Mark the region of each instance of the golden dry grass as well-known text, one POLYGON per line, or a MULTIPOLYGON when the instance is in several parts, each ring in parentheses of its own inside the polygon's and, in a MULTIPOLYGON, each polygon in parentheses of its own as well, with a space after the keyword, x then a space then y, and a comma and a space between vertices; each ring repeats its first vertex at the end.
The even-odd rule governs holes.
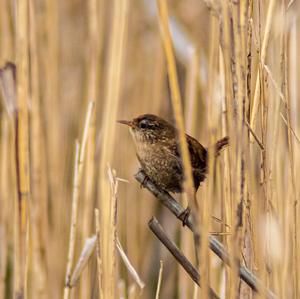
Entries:
MULTIPOLYGON (((237 267, 226 267, 208 248, 207 236, 213 233, 227 248, 232 258, 237 257, 280 298, 300 298, 299 216, 300 122, 300 72, 299 56, 300 42, 299 3, 295 1, 225 0, 187 1, 113 0, 64 1, 42 0, 2 0, 0 12, 0 68, 9 60, 17 66, 17 81, 15 96, 0 94, 0 298, 163 298, 208 298, 208 285, 222 298, 265 298, 264 294, 256 294, 238 278, 237 267), (193 235, 162 207, 147 190, 141 189, 133 177, 139 166, 131 139, 126 129, 116 124, 116 119, 129 119, 144 113, 157 114, 175 123, 208 147, 221 137, 229 134, 230 146, 216 159, 209 159, 209 176, 197 192, 197 205, 194 209, 202 237, 199 271, 203 288, 199 289, 148 229, 148 220, 154 215, 188 258, 195 264, 193 235), (70 280, 79 258, 87 259, 91 251, 91 256, 77 283, 70 288, 70 280), (97 233, 97 237, 88 241, 89 248, 81 255, 86 240, 97 233), (167 17, 170 21, 171 41, 167 25, 167 17)), ((184 141, 182 145, 186 172, 190 173, 184 141)), ((191 206, 191 179, 186 183, 187 197, 191 206)), ((10 88, 2 79, 1 89, 10 88)))

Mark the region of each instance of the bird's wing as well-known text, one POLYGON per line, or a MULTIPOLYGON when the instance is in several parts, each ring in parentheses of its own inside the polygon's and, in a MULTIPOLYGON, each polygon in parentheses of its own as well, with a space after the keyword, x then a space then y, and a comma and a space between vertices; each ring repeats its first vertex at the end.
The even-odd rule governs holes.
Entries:
MULTIPOLYGON (((186 135, 187 139, 187 143, 191 161, 191 165, 192 169, 198 169, 196 170, 202 169, 203 171, 206 167, 207 154, 207 150, 195 139, 188 135, 186 135)), ((180 147, 179 142, 175 142, 171 144, 170 144, 166 147, 170 154, 172 154, 177 159, 180 166, 182 169, 182 161, 180 153, 180 147)))
POLYGON ((193 169, 203 169, 203 171, 206 167, 207 154, 207 150, 195 139, 192 137, 188 135, 187 136, 188 150, 189 150, 191 161, 191 165, 193 169))

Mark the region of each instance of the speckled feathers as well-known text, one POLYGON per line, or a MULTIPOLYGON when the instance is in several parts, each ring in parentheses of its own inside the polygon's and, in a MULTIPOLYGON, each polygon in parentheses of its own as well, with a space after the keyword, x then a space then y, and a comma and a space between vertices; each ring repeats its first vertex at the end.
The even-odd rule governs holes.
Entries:
MULTIPOLYGON (((181 192, 183 179, 183 166, 179 151, 179 146, 177 136, 177 131, 174 126, 158 116, 150 114, 144 114, 130 121, 119 121, 120 123, 128 125, 135 144, 137 156, 142 168, 150 179, 160 188, 169 192, 181 192)), ((191 160, 195 189, 197 190, 200 184, 205 178, 207 170, 207 150, 197 140, 186 134, 187 142, 191 160)), ((228 142, 228 138, 225 137, 218 142, 216 148, 217 154, 228 142)))

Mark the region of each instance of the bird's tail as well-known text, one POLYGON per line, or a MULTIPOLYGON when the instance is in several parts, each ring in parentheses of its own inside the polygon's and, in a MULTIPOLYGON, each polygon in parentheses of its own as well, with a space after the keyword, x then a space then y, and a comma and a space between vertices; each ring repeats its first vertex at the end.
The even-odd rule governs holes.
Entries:
POLYGON ((217 142, 215 146, 215 155, 218 156, 222 149, 225 147, 229 144, 229 137, 227 136, 223 138, 218 141, 217 142))

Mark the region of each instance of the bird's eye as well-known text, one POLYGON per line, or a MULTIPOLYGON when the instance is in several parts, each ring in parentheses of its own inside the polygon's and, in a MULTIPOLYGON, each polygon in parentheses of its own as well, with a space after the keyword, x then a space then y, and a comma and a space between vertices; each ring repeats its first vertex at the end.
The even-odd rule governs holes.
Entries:
POLYGON ((148 121, 147 123, 144 119, 144 121, 141 121, 139 125, 140 128, 145 129, 149 127, 148 125, 148 121))
POLYGON ((143 129, 154 130, 158 129, 159 125, 155 122, 147 119, 144 119, 139 122, 139 128, 143 129))

